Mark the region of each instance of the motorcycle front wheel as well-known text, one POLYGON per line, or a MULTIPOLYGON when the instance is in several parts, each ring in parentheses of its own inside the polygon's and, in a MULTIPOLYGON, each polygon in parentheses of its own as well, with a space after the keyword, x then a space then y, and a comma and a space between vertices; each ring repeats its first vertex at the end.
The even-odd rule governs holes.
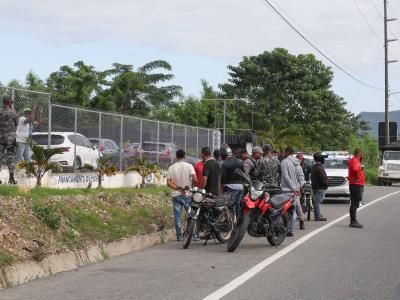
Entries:
POLYGON ((187 249, 189 246, 192 240, 193 235, 195 230, 196 224, 196 220, 192 218, 188 218, 185 230, 183 236, 183 249, 187 249))
POLYGON ((216 239, 221 243, 227 243, 231 236, 232 232, 234 228, 234 223, 235 219, 232 211, 227 208, 226 208, 219 214, 217 222, 217 227, 214 232, 216 239))
POLYGON ((277 246, 281 245, 286 238, 287 234, 287 230, 289 223, 289 214, 286 212, 285 214, 281 216, 279 220, 276 221, 276 224, 273 224, 271 230, 271 234, 267 236, 267 239, 269 243, 273 246, 277 246))
POLYGON ((248 226, 250 218, 250 213, 249 211, 247 212, 243 212, 243 214, 239 217, 235 226, 228 241, 227 248, 227 252, 232 252, 236 250, 240 243, 243 238, 248 226))

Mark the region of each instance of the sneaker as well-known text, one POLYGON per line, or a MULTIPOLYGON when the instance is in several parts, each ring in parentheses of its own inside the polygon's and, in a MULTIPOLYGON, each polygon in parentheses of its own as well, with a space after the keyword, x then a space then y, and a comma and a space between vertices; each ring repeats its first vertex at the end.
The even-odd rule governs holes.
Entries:
POLYGON ((176 241, 177 240, 178 241, 182 241, 183 239, 183 237, 177 237, 176 241))
POLYGON ((327 221, 327 218, 326 218, 321 215, 320 216, 315 218, 315 221, 327 221))
POLYGON ((351 222, 349 225, 349 227, 354 228, 363 228, 363 225, 362 225, 357 222, 351 222))
POLYGON ((293 237, 294 236, 293 232, 288 232, 287 235, 287 237, 293 237))
POLYGON ((365 205, 363 202, 360 202, 359 205, 359 207, 361 207, 365 205))
POLYGON ((192 241, 200 241, 200 237, 198 236, 193 236, 192 241))

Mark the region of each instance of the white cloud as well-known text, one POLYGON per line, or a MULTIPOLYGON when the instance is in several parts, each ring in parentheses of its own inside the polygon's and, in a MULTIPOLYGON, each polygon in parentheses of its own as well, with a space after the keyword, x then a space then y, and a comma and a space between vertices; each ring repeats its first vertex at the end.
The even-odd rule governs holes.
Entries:
MULTIPOLYGON (((313 51, 310 47, 304 42, 260 0, 140 0, 88 0, 84 1, 72 0, 2 0, 0 4, 0 23, 2 30, 30 33, 51 43, 77 43, 97 41, 113 42, 130 41, 147 44, 173 51, 217 56, 236 57, 258 53, 263 50, 278 47, 285 47, 296 53, 313 51)), ((364 73, 374 61, 382 47, 357 10, 352 0, 272 0, 297 26, 301 25, 301 31, 309 34, 320 47, 345 64, 364 73)), ((379 35, 382 31, 382 22, 372 4, 373 1, 376 7, 382 7, 380 0, 355 0, 379 35)), ((392 3, 393 8, 400 9, 400 4, 392 3)))

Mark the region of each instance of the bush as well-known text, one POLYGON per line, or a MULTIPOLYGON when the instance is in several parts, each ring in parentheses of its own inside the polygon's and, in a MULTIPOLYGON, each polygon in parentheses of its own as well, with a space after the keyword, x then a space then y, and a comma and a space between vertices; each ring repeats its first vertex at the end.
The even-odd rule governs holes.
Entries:
POLYGON ((378 181, 378 172, 377 168, 367 168, 363 171, 365 171, 366 182, 372 185, 377 185, 378 181))
POLYGON ((54 230, 58 229, 60 226, 61 222, 61 218, 54 209, 54 208, 50 206, 46 206, 46 205, 38 201, 34 201, 36 202, 33 202, 32 209, 35 216, 43 222, 50 228, 54 230))

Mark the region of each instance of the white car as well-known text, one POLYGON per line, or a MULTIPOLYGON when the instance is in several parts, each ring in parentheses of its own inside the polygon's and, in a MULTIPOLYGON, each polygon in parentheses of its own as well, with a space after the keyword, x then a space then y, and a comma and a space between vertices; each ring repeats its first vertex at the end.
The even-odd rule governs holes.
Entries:
POLYGON ((326 197, 339 197, 350 198, 349 184, 348 177, 348 160, 352 157, 346 152, 342 152, 338 153, 332 152, 325 152, 322 154, 326 154, 329 156, 325 160, 324 166, 328 177, 328 189, 326 193, 326 197))
MULTIPOLYGON (((63 148, 64 154, 54 155, 51 159, 52 162, 58 162, 64 169, 69 169, 74 167, 74 161, 76 164, 76 168, 80 168, 85 164, 90 164, 96 167, 97 165, 97 160, 100 156, 100 152, 92 146, 91 142, 84 136, 78 133, 70 132, 51 132, 51 148, 63 148), (75 145, 76 147, 76 162, 75 160, 75 145)), ((48 148, 48 133, 42 132, 32 133, 32 140, 44 148, 48 148)))

